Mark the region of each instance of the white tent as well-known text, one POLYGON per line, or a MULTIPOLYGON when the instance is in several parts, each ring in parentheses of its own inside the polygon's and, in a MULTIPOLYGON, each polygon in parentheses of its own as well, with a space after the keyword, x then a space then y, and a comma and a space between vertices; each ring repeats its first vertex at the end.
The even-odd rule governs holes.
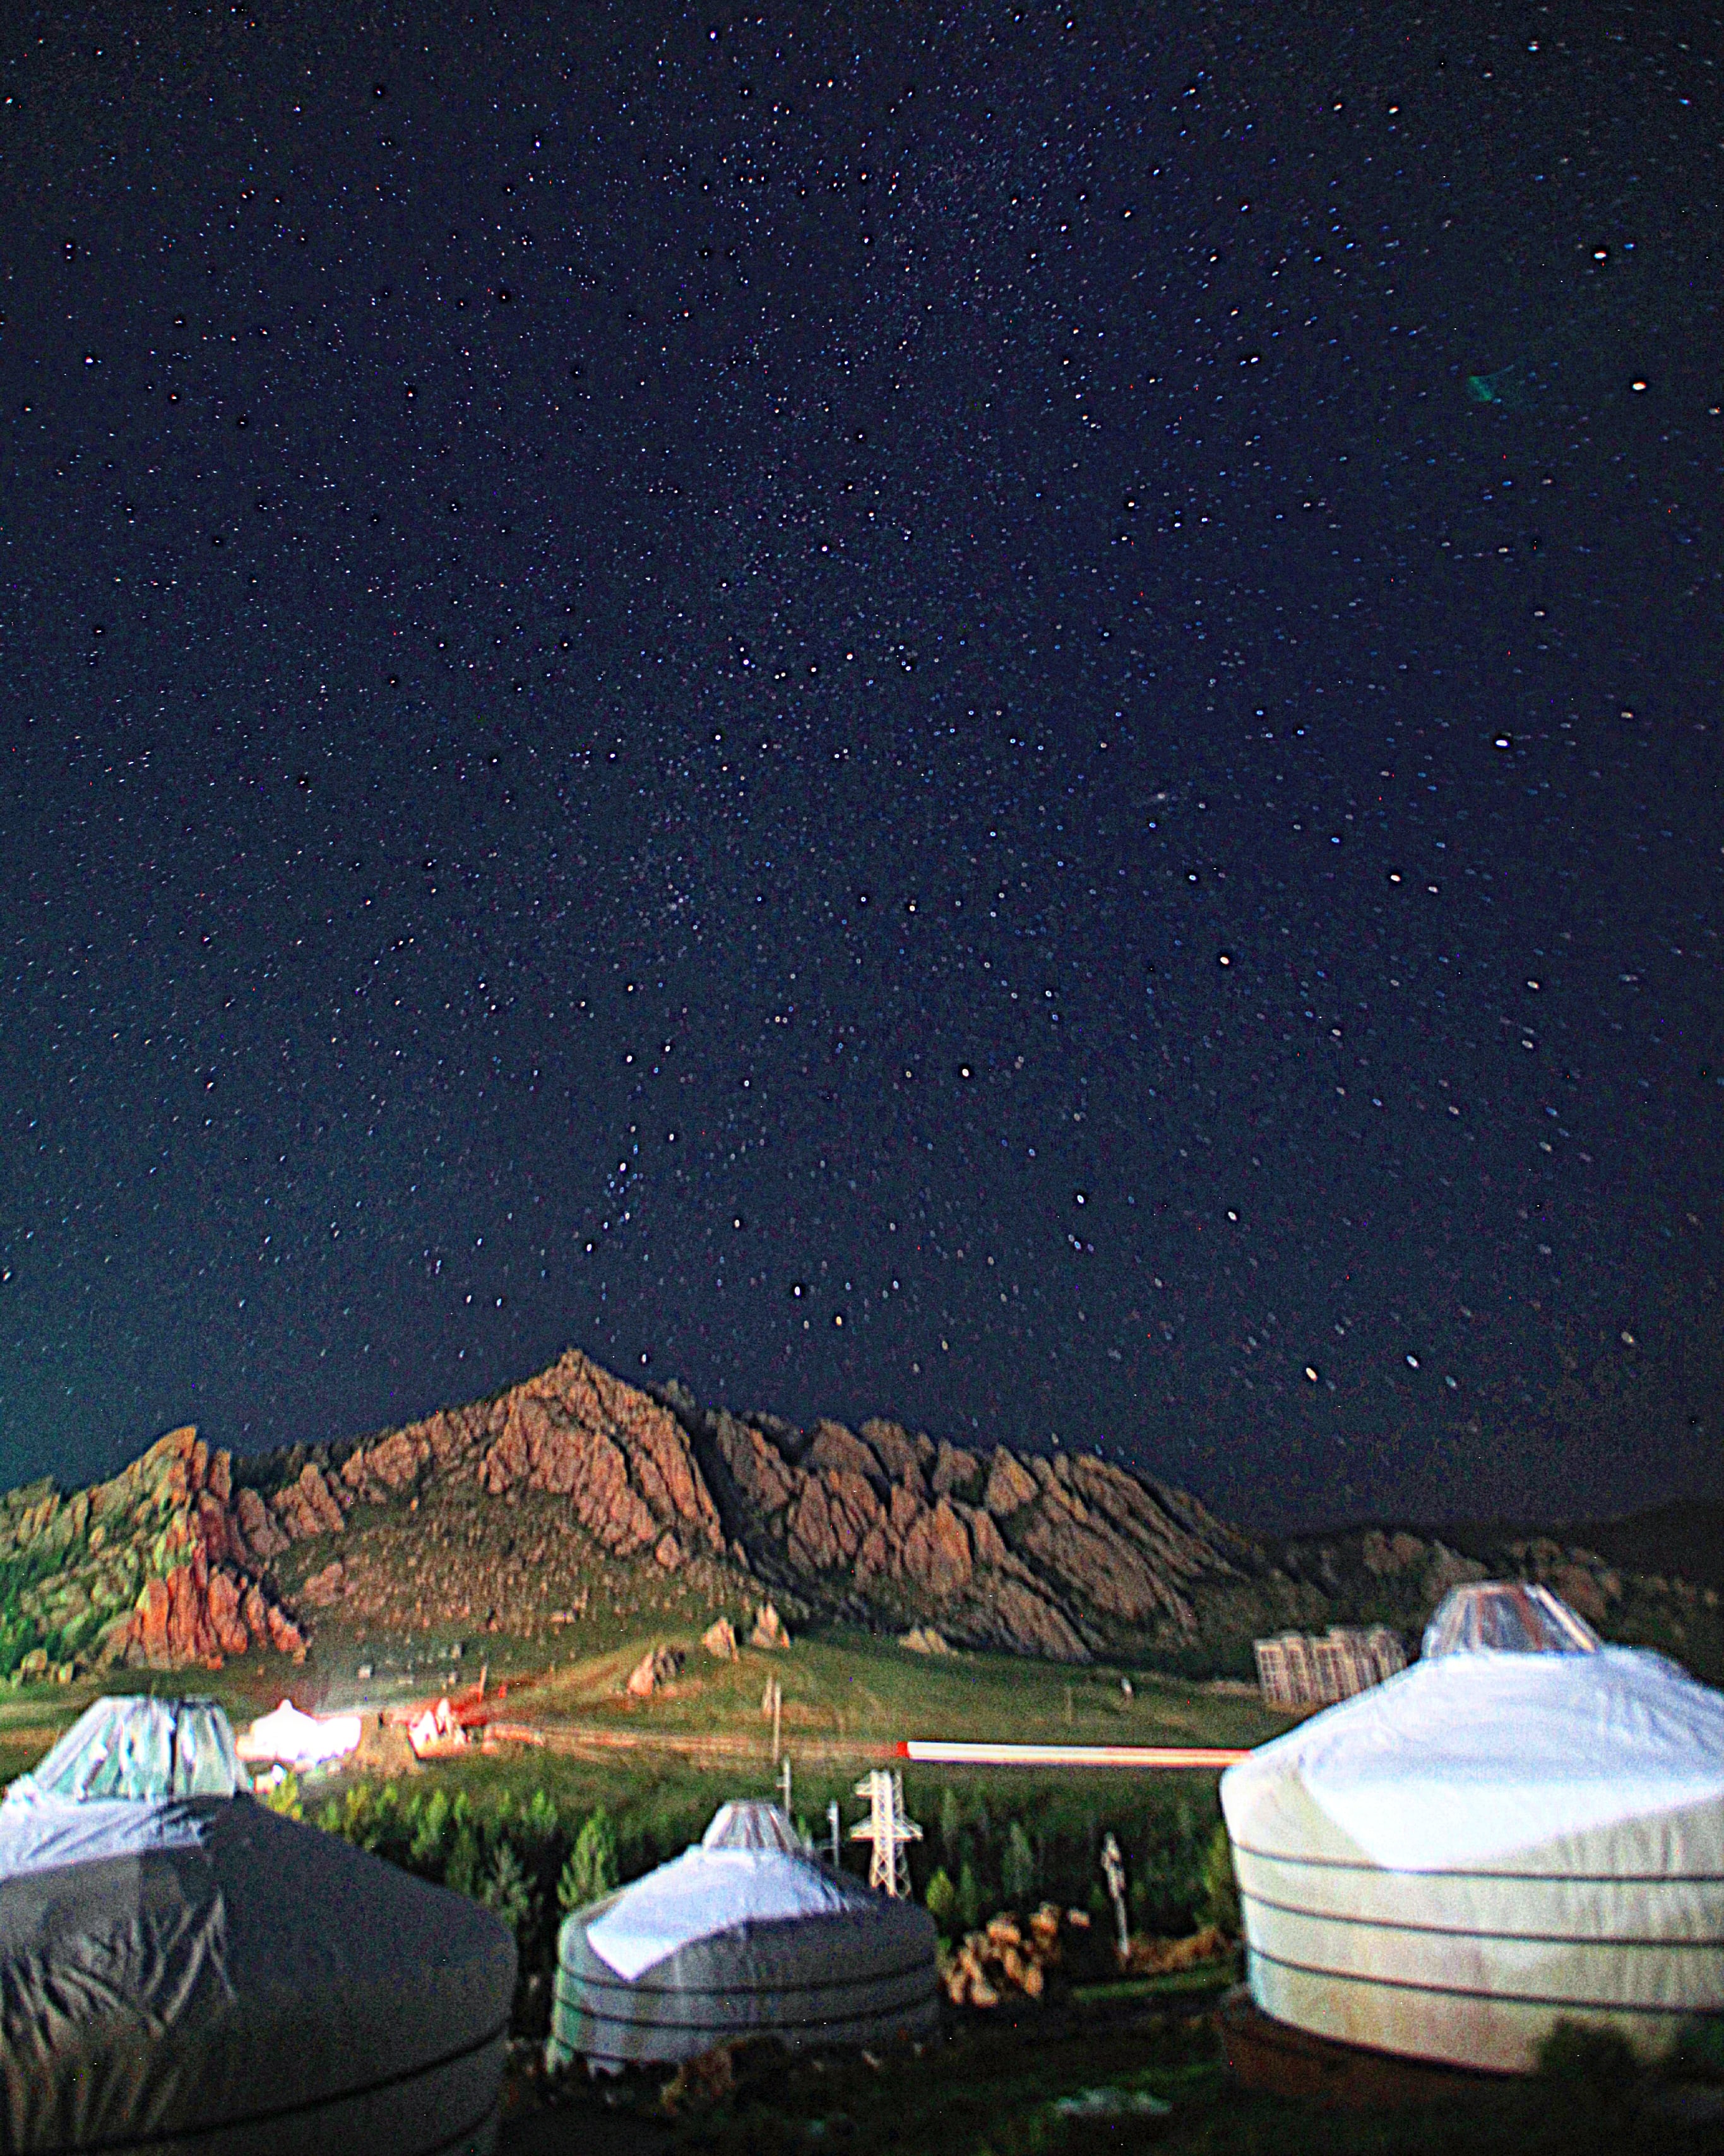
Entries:
POLYGON ((513 1940, 496 1917, 233 1792, 243 1779, 224 1716, 208 1704, 102 1701, 0 1804, 0 2147, 20 2152, 150 2151, 151 2156, 294 2156, 343 2148, 383 2156, 489 2149, 494 2137, 516 1967, 513 1940), (187 1789, 224 1779, 228 1792, 187 1789))
POLYGON ((1663 2051, 1686 2018, 1724 2014, 1724 1697, 1655 1654, 1598 1646, 1580 1620, 1543 1591, 1512 1586, 1459 1590, 1427 1632, 1427 1658, 1381 1686, 1313 1718, 1227 1770, 1220 1790, 1239 1887, 1252 1996, 1266 2015, 1323 2037, 1478 2068, 1524 2072, 1558 2020, 1619 2029, 1647 2052, 1663 2051))
POLYGON ((723 1806, 697 1847, 565 1921, 560 1934, 549 2063, 556 2066, 578 2056, 598 2066, 687 2059, 731 2038, 771 2033, 791 2046, 876 2044, 900 2034, 926 2036, 937 2026, 934 1926, 924 1909, 871 1892, 808 1856, 781 1810, 763 1802, 723 1806))
POLYGON ((276 1709, 255 1719, 237 1741, 239 1758, 250 1763, 275 1763, 296 1768, 331 1763, 357 1749, 362 1735, 362 1717, 356 1714, 321 1718, 300 1712, 290 1699, 283 1699, 276 1709))

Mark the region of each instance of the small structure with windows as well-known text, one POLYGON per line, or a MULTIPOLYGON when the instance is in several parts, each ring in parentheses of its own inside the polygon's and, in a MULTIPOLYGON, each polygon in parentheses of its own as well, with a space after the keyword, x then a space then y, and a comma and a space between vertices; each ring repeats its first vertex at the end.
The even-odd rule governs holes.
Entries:
POLYGON ((1404 1669, 1407 1657, 1399 1637, 1388 1627, 1379 1625, 1363 1630, 1333 1627, 1323 1636, 1291 1632, 1254 1642, 1260 1686, 1266 1705, 1286 1708, 1333 1705, 1364 1691, 1404 1669))

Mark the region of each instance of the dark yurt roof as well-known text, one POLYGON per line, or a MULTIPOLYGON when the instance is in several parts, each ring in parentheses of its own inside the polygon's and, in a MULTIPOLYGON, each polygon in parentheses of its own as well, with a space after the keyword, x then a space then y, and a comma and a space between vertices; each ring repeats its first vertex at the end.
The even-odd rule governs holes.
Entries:
POLYGON ((265 2156, 350 2148, 379 2156, 488 2148, 494 2137, 516 1972, 516 1948, 505 1927, 487 1911, 239 1794, 172 1794, 177 1780, 210 1774, 233 1738, 218 1709, 198 1707, 178 1727, 173 1702, 140 1702, 132 1715, 110 1702, 79 1746, 76 1729, 0 1806, 0 2145, 9 2150, 265 2156), (152 1783, 151 1794, 76 1796, 65 1789, 82 1774, 87 1787, 152 1783))

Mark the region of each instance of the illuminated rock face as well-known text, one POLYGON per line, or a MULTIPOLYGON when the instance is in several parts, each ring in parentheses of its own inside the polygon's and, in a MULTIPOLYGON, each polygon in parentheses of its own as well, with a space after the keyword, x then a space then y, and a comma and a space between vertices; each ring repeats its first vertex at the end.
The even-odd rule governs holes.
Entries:
MULTIPOLYGON (((249 1484, 189 1429, 168 1433, 111 1481, 67 1496, 44 1481, 0 1497, 0 1585, 13 1592, 16 1621, 0 1620, 0 1675, 126 1661, 170 1666, 266 1648, 300 1653, 318 1613, 379 1632, 473 1623, 516 1631, 562 1620, 606 1563, 711 1594, 710 1609, 775 1599, 794 1627, 830 1618, 892 1632, 931 1625, 947 1642, 1077 1661, 1121 1647, 1248 1656, 1253 1637, 1341 1623, 1392 1625, 1409 1641, 1445 1589, 1482 1568, 1441 1543, 1371 1528, 1268 1549, 1178 1491, 1086 1453, 1018 1454, 1004 1446, 961 1448, 880 1418, 802 1430, 772 1416, 704 1409, 678 1385, 644 1391, 572 1350, 521 1385, 357 1442, 295 1449, 248 1465, 249 1484)), ((1710 1624, 1716 1598, 1682 1584, 1630 1579, 1586 1553, 1537 1540, 1505 1548, 1496 1569, 1552 1583, 1598 1622, 1624 1608, 1710 1624)))
POLYGON ((210 1450, 189 1427, 167 1433, 114 1479, 67 1496, 43 1483, 0 1498, 0 1566, 13 1577, 35 1575, 18 1592, 18 1623, 11 1642, 33 1670, 100 1667, 119 1662, 162 1666, 210 1662, 262 1646, 291 1654, 304 1648, 303 1635, 265 1583, 264 1566, 287 1538, 271 1531, 266 1509, 254 1491, 233 1491, 230 1455, 210 1450))
MULTIPOLYGON (((120 1660, 161 1666, 212 1661, 259 1646, 302 1652, 309 1626, 280 1606, 273 1568, 295 1545, 323 1539, 337 1546, 306 1573, 297 1599, 302 1614, 364 1603, 369 1574, 337 1557, 353 1512, 475 1486, 500 1504, 566 1499, 567 1522, 609 1559, 644 1559, 665 1574, 714 1566, 753 1573, 796 1614, 828 1612, 892 1628, 933 1620, 952 1640, 1081 1661, 1102 1638, 1095 1622, 1159 1620, 1183 1635, 1191 1626, 1183 1582, 1229 1568, 1226 1534, 1192 1503, 1087 1458, 1023 1461, 1005 1450, 967 1452, 876 1418, 854 1431, 826 1420, 805 1435, 775 1419, 704 1413, 678 1388, 647 1394, 572 1350, 547 1369, 498 1395, 349 1445, 297 1450, 254 1465, 260 1486, 235 1486, 230 1455, 209 1450, 190 1428, 169 1433, 113 1481, 67 1499, 44 1483, 0 1501, 0 1557, 29 1554, 39 1573, 36 1631, 85 1666, 120 1660)), ((448 1582, 450 1616, 466 1615, 475 1590, 455 1566, 448 1582)))

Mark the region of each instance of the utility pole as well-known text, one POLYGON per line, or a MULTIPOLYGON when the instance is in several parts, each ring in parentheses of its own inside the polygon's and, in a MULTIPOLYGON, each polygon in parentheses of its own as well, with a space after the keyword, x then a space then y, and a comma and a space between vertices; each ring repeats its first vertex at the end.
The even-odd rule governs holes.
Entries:
POLYGON ((1105 1839, 1100 1860, 1116 1916, 1118 1958, 1122 1969, 1129 1959, 1130 1948, 1123 1861, 1117 1840, 1111 1830, 1105 1839))

